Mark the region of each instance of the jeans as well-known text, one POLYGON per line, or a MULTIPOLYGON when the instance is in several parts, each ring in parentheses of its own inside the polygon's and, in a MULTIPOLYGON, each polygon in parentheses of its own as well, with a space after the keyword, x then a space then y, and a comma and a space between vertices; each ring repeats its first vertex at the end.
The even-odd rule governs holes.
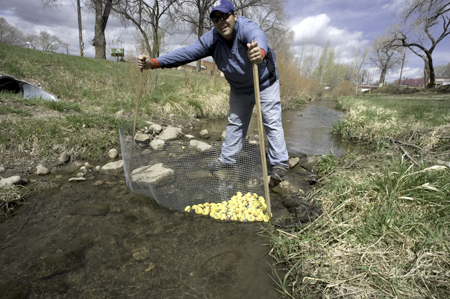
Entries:
MULTIPOLYGON (((288 167, 288 156, 281 119, 281 112, 279 83, 278 79, 273 85, 260 92, 260 96, 263 124, 269 144, 268 151, 268 160, 272 166, 279 166, 288 167)), ((252 114, 253 107, 255 106, 255 97, 254 93, 244 94, 237 94, 230 90, 230 97, 229 99, 230 109, 225 139, 222 145, 221 154, 219 160, 225 164, 232 164, 236 162, 236 159, 243 146, 243 142, 247 134, 248 128, 252 114)))

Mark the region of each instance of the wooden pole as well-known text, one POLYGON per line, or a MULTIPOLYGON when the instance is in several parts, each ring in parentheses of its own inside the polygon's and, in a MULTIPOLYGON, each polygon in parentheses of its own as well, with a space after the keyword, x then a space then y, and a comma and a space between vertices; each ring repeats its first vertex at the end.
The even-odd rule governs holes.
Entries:
POLYGON ((130 152, 130 157, 129 159, 130 163, 128 169, 128 178, 131 184, 132 180, 131 171, 132 157, 134 144, 134 140, 136 132, 136 128, 138 109, 139 103, 140 101, 143 88, 143 69, 140 69, 140 74, 138 92, 136 100, 136 102, 134 114, 134 118, 132 134, 130 152))
POLYGON ((259 138, 261 157, 261 161, 263 173, 264 186, 265 194, 265 199, 267 207, 267 211, 270 218, 272 216, 271 209, 269 189, 269 185, 266 160, 265 152, 264 135, 264 131, 262 119, 262 114, 260 98, 260 89, 259 82, 258 65, 253 61, 253 73, 254 85, 255 101, 257 113, 257 117, 259 138))

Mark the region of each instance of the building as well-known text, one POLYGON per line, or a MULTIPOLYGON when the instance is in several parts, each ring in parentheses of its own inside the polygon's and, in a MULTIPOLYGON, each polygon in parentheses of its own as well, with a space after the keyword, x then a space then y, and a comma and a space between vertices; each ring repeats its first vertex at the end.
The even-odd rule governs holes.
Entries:
POLYGON ((450 77, 436 76, 435 77, 435 84, 438 85, 450 85, 450 77))

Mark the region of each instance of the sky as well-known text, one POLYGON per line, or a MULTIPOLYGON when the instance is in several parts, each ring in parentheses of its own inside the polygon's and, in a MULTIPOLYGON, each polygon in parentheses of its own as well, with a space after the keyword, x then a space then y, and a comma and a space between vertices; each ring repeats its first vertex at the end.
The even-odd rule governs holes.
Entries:
MULTIPOLYGON (((291 47, 298 56, 302 48, 310 52, 312 48, 317 54, 328 41, 335 51, 336 57, 342 63, 350 62, 352 58, 352 51, 356 48, 363 48, 371 45, 375 37, 381 35, 393 22, 393 15, 406 0, 317 0, 313 1, 295 0, 288 0, 285 9, 289 16, 289 25, 296 35, 291 47)), ((14 25, 24 33, 37 35, 43 30, 58 37, 67 44, 69 55, 80 55, 76 4, 76 0, 60 0, 61 5, 54 8, 44 8, 40 0, 0 0, 0 14, 10 25, 14 25)), ((109 46, 114 47, 123 46, 126 52, 138 55, 134 46, 136 33, 132 25, 125 26, 116 18, 111 16, 108 21, 106 32, 106 40, 109 46)), ((95 57, 95 49, 90 43, 94 36, 94 25, 95 17, 93 12, 82 11, 83 40, 85 45, 84 56, 89 57, 95 57)), ((423 60, 408 50, 401 77, 410 78, 418 78, 423 76, 423 60)), ((439 43, 433 53, 434 66, 450 63, 450 35, 439 43)), ((170 37, 170 47, 175 48, 186 45, 193 40, 193 36, 189 38, 175 35, 170 37)), ((388 72, 387 81, 391 82, 399 78, 401 68, 388 72)), ((375 79, 380 73, 372 66, 368 64, 362 68, 370 72, 375 79)), ((66 48, 62 47, 59 52, 66 53, 66 48)))

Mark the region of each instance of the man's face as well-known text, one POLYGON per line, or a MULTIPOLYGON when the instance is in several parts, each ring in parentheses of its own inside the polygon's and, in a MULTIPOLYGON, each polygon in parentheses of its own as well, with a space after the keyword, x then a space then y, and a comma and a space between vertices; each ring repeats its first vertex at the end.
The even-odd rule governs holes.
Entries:
MULTIPOLYGON (((233 34, 233 30, 236 24, 237 18, 237 14, 235 11, 234 13, 230 15, 227 19, 223 20, 220 19, 222 18, 219 18, 217 23, 213 23, 216 29, 225 39, 229 39, 232 38, 233 34)), ((214 11, 213 14, 214 17, 219 17, 223 14, 222 12, 218 11, 214 11)))

